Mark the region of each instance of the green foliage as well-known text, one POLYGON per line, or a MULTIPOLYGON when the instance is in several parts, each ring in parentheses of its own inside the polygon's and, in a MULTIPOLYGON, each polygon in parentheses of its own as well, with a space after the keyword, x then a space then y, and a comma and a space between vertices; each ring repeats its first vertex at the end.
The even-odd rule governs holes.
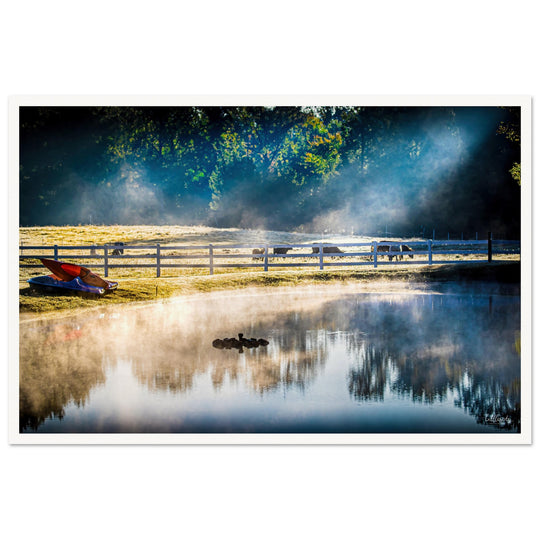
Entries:
POLYGON ((512 178, 519 184, 517 185, 521 185, 521 164, 519 163, 514 163, 510 171, 512 178))
POLYGON ((496 132, 503 135, 512 142, 519 144, 520 142, 520 128, 519 124, 512 122, 501 122, 496 132))
MULTIPOLYGON (((519 148, 521 141, 521 126, 520 109, 516 107, 508 107, 503 108, 507 113, 507 118, 503 121, 500 122, 497 130, 497 134, 502 135, 515 146, 514 147, 519 148)), ((521 185, 521 168, 520 163, 514 162, 509 172, 518 185, 521 185)))
MULTIPOLYGON (((265 228, 308 228, 315 215, 338 209, 340 200, 356 204, 364 213, 366 208, 361 199, 364 187, 371 195, 394 193, 397 200, 407 188, 410 201, 435 200, 426 196, 431 179, 445 176, 449 186, 446 196, 460 197, 458 166, 465 170, 464 189, 474 191, 475 182, 485 181, 485 175, 476 174, 473 169, 484 169, 484 162, 465 163, 464 143, 456 109, 447 107, 22 107, 20 128, 21 140, 20 180, 21 223, 25 225, 79 223, 196 223, 240 227, 259 227, 261 216, 265 216, 265 228), (464 155, 441 173, 438 166, 445 161, 426 157, 449 151, 464 155)), ((504 136, 501 171, 511 169, 512 178, 520 182, 519 163, 512 148, 519 143, 519 121, 514 110, 502 109, 497 133, 504 136)), ((447 219, 437 210, 418 208, 421 219, 447 219)), ((487 145, 492 153, 483 158, 485 163, 492 163, 495 147, 487 145)), ((384 207, 374 219, 383 220, 384 207)))

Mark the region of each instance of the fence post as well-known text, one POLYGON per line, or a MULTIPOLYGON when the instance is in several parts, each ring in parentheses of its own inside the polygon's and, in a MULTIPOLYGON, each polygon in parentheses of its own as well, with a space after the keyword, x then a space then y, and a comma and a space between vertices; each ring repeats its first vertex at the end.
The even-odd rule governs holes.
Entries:
POLYGON ((158 242, 156 245, 156 270, 157 276, 159 279, 161 268, 160 269, 161 260, 160 245, 158 242))
POLYGON ((105 244, 104 249, 104 276, 107 277, 108 277, 108 248, 105 244))
POLYGON ((323 248, 323 244, 319 244, 319 269, 322 270, 324 269, 324 259, 323 248))
POLYGON ((431 265, 432 263, 432 240, 428 240, 428 264, 431 265))
POLYGON ((58 245, 54 245, 54 260, 57 261, 58 259, 58 245))
POLYGON ((492 261, 492 231, 488 232, 488 262, 491 263, 492 261))
POLYGON ((208 247, 209 249, 209 272, 211 276, 212 274, 213 276, 214 270, 213 264, 214 266, 213 257, 213 245, 211 244, 210 243, 208 247))
POLYGON ((377 268, 377 253, 378 245, 377 241, 373 241, 373 252, 374 268, 377 268))
POLYGON ((265 244, 264 249, 264 271, 267 272, 268 272, 268 244, 265 244))

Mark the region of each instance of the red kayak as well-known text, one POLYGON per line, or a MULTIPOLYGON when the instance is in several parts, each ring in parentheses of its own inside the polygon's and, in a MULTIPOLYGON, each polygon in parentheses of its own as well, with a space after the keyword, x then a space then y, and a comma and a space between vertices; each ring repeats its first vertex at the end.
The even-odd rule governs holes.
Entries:
POLYGON ((107 290, 115 289, 118 285, 118 283, 105 280, 92 272, 86 267, 54 260, 46 259, 40 259, 41 261, 55 276, 64 281, 70 281, 78 277, 85 283, 89 285, 107 290))

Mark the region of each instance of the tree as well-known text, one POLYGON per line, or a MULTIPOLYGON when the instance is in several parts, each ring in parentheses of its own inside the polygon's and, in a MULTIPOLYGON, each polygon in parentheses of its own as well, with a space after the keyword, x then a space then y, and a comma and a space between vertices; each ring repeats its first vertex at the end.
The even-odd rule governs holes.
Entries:
POLYGON ((442 230, 483 230, 489 221, 508 231, 519 231, 519 184, 504 178, 520 180, 519 109, 490 107, 225 107, 194 106, 186 107, 22 107, 20 119, 21 224, 95 222, 100 223, 208 223, 224 226, 311 230, 346 229, 374 233, 388 229, 395 234, 416 233, 421 225, 442 230))
MULTIPOLYGON (((503 135, 507 140, 511 142, 514 147, 520 149, 521 139, 520 133, 521 125, 520 107, 502 107, 507 113, 507 118, 499 123, 497 134, 503 135)), ((509 171, 513 179, 521 186, 521 163, 517 161, 514 161, 509 171)))

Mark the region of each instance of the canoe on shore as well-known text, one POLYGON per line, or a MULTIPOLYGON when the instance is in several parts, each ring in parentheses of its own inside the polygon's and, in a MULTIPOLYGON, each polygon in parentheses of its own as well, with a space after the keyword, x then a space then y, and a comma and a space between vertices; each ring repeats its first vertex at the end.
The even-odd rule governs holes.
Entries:
POLYGON ((35 288, 42 288, 51 291, 74 291, 101 295, 118 287, 118 283, 105 280, 93 273, 87 268, 74 264, 48 259, 39 259, 47 268, 53 272, 53 275, 35 277, 28 280, 28 283, 35 288))

